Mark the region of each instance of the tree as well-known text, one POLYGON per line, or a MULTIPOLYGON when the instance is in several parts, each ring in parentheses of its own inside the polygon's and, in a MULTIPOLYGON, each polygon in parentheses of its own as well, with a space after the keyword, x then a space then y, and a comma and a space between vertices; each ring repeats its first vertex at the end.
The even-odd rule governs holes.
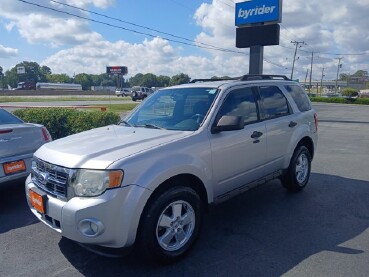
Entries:
POLYGON ((158 85, 157 76, 151 73, 146 73, 148 74, 143 75, 142 80, 141 78, 140 86, 149 87, 157 87, 158 85))
POLYGON ((342 73, 341 72, 339 80, 342 81, 349 81, 350 79, 350 74, 342 73))
POLYGON ((188 83, 190 82, 190 78, 187 74, 181 73, 180 74, 172 76, 171 81, 170 79, 170 83, 171 87, 173 85, 178 85, 188 83))
POLYGON ((47 80, 47 75, 51 73, 51 69, 49 67, 45 66, 41 67, 38 63, 34 62, 27 61, 23 61, 23 62, 17 64, 16 66, 5 72, 5 77, 3 81, 3 85, 5 86, 9 85, 12 87, 17 87, 18 82, 27 81, 32 81, 36 83, 39 82, 46 82, 47 80), (24 74, 18 74, 17 71, 17 67, 19 67, 22 66, 26 69, 24 74))
POLYGON ((3 88, 4 87, 3 80, 4 78, 3 69, 0 65, 0 88, 3 88))
POLYGON ((117 84, 112 80, 104 79, 101 83, 100 85, 103 86, 114 86, 117 84))
POLYGON ((52 73, 51 69, 47 66, 42 66, 40 70, 41 74, 45 76, 52 74, 52 73))
POLYGON ((166 76, 161 75, 157 77, 158 85, 156 86, 161 87, 165 87, 169 86, 170 82, 170 80, 171 78, 167 76, 166 76))
POLYGON ((91 75, 84 73, 80 73, 82 74, 77 74, 74 79, 74 82, 82 85, 82 89, 85 90, 89 90, 93 84, 92 81, 91 75))
POLYGON ((140 86, 141 80, 142 82, 143 74, 141 73, 139 73, 129 79, 129 82, 132 87, 135 86, 140 86))
POLYGON ((70 83, 72 82, 72 78, 65 74, 48 74, 47 77, 47 82, 56 83, 70 83))
POLYGON ((363 70, 359 70, 357 71, 353 74, 350 76, 357 77, 367 77, 369 76, 368 71, 363 70))

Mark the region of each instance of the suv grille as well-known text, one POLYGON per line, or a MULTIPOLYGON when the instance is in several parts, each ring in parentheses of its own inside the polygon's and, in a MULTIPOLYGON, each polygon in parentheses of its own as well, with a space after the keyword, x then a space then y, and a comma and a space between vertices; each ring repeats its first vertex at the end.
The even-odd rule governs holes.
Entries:
POLYGON ((67 199, 67 193, 69 181, 69 177, 70 169, 54 165, 35 158, 34 157, 32 164, 32 180, 35 185, 46 192, 56 197, 61 197, 67 199))

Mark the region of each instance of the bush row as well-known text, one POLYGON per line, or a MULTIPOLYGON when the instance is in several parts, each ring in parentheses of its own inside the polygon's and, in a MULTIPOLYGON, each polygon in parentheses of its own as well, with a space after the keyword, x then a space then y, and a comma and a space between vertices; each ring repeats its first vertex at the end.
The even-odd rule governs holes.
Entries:
POLYGON ((311 101, 314 102, 336 103, 349 104, 354 104, 369 105, 369 98, 347 98, 329 97, 310 97, 311 101))
POLYGON ((34 109, 21 109, 14 111, 14 114, 26 122, 38 123, 44 125, 49 131, 54 140, 60 138, 90 129, 118 123, 120 119, 118 114, 111 112, 89 111, 81 111, 73 109, 59 108, 36 108, 34 109))

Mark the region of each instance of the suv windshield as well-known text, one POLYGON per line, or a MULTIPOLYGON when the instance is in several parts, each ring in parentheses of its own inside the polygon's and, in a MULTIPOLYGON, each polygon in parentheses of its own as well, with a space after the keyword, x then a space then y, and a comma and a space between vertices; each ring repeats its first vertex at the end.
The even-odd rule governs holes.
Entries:
POLYGON ((164 89, 156 92, 139 106, 137 110, 134 111, 126 121, 125 125, 130 125, 136 127, 140 127, 164 129, 174 130, 191 131, 197 130, 203 121, 218 92, 217 88, 180 88, 176 89, 164 89))

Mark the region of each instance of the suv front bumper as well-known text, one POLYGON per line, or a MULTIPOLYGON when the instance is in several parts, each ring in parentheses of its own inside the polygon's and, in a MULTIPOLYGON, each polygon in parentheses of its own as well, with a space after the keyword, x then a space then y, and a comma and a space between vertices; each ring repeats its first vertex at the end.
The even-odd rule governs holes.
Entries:
POLYGON ((34 215, 45 224, 65 237, 80 243, 115 248, 129 247, 134 243, 141 213, 151 193, 151 191, 135 185, 132 185, 110 190, 97 197, 75 197, 67 201, 60 200, 55 197, 46 194, 45 198, 45 213, 40 213, 31 205, 30 194, 31 189, 37 191, 39 190, 29 176, 26 181, 25 189, 28 205, 34 215))

